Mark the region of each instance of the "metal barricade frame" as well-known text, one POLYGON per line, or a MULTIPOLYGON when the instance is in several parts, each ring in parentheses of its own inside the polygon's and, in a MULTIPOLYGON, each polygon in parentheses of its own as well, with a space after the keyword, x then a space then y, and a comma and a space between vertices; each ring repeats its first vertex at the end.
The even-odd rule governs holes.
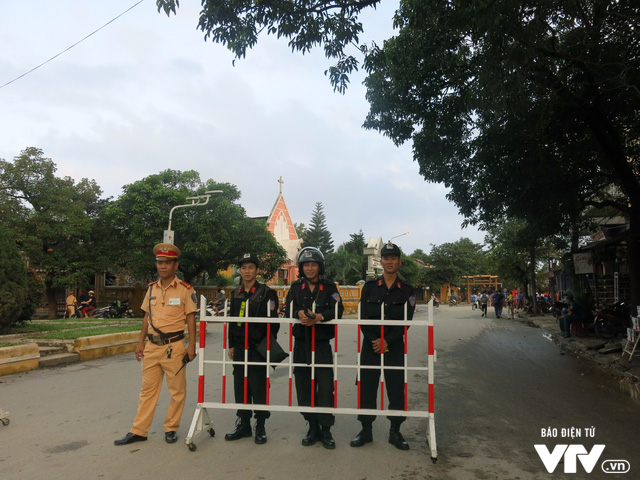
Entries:
MULTIPOLYGON (((336 326, 333 354, 333 364, 317 364, 312 351, 311 365, 293 363, 293 339, 290 327, 289 334, 289 358, 281 363, 271 363, 270 358, 270 348, 268 348, 266 362, 248 362, 248 351, 245 347, 245 360, 240 362, 228 360, 227 330, 229 322, 237 321, 238 317, 230 317, 225 314, 229 310, 224 308, 225 316, 207 315, 205 296, 201 296, 200 305, 200 332, 197 358, 198 362, 198 398, 196 407, 187 436, 184 441, 191 452, 196 450, 195 439, 206 430, 213 437, 215 432, 208 409, 240 409, 250 407, 251 410, 258 410, 342 414, 361 414, 427 418, 428 424, 426 435, 432 461, 436 463, 437 457, 434 399, 434 364, 436 360, 436 351, 434 347, 433 300, 428 303, 428 320, 407 320, 407 310, 405 304, 405 320, 381 320, 363 319, 368 325, 405 326, 404 366, 394 366, 384 365, 384 355, 380 355, 381 365, 360 365, 362 319, 359 306, 357 318, 341 319, 336 318, 323 324, 336 326), (337 406, 338 402, 337 386, 339 369, 353 369, 357 371, 358 408, 360 403, 360 373, 362 369, 391 370, 404 370, 405 410, 392 410, 384 409, 384 375, 381 370, 380 409, 368 409, 337 406), (297 366, 310 367, 313 380, 315 368, 327 368, 327 365, 334 369, 334 408, 312 406, 303 406, 293 405, 292 399, 293 385, 293 368, 297 366), (230 402, 226 402, 226 367, 235 364, 245 365, 245 382, 249 365, 266 365, 267 395, 267 403, 263 405, 230 402), (408 326, 426 327, 428 336, 427 345, 427 367, 408 366, 407 348, 408 340, 406 335, 408 326), (408 371, 427 371, 428 385, 428 407, 426 411, 408 409, 408 371), (357 326, 357 360, 355 365, 338 364, 338 329, 339 325, 357 326), (270 368, 277 365, 284 366, 288 369, 288 405, 274 405, 269 402, 270 368), (205 365, 222 365, 222 402, 205 402, 204 394, 205 380, 205 365), (205 360, 207 323, 219 323, 223 325, 222 352, 222 360, 205 360)), ((292 326, 300 321, 293 317, 246 317, 241 317, 243 323, 278 323, 292 326)))

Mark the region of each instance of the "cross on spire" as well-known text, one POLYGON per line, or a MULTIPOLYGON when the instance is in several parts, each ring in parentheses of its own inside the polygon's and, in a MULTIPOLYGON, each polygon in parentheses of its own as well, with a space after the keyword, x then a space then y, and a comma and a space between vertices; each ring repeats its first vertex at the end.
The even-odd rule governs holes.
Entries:
POLYGON ((278 180, 277 180, 280 185, 279 187, 280 193, 281 195, 282 193, 282 186, 284 183, 284 179, 283 181, 282 176, 280 176, 278 180))

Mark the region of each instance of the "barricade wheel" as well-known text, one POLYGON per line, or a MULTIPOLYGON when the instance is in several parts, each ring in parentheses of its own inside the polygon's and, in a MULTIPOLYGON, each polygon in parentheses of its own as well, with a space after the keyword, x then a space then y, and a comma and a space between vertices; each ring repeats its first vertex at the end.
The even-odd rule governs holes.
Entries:
POLYGON ((208 431, 211 437, 214 437, 215 435, 215 430, 212 428, 211 427, 208 431))
POLYGON ((188 444, 188 446, 189 450, 193 452, 194 451, 196 451, 197 447, 195 444, 191 443, 192 444, 188 444))
POLYGON ((5 418, 1 420, 3 425, 5 425, 3 426, 9 425, 10 421, 10 419, 6 418, 5 418))

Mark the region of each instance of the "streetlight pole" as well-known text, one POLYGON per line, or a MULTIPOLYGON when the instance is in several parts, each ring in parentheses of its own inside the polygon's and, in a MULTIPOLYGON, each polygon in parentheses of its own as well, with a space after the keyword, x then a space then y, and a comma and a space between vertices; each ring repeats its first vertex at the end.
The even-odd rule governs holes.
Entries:
POLYGON ((175 238, 174 233, 171 229, 172 217, 173 213, 176 209, 189 207, 202 206, 206 205, 209 201, 211 195, 224 192, 221 190, 214 190, 212 191, 206 191, 204 194, 192 197, 187 197, 186 201, 187 200, 192 202, 188 204, 174 206, 170 211, 168 225, 167 230, 164 231, 163 242, 166 243, 174 244, 175 238))
POLYGON ((411 232, 407 232, 403 233, 399 235, 393 237, 388 241, 390 241, 396 238, 406 235, 407 235, 411 232))

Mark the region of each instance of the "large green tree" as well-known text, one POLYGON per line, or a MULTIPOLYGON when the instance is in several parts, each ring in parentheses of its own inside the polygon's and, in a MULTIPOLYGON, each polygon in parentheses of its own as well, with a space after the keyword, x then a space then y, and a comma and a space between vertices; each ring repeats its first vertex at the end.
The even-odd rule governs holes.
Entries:
POLYGON ((458 285, 462 285, 461 277, 467 275, 475 275, 486 274, 485 270, 484 253, 482 249, 482 245, 474 243, 469 238, 462 238, 456 242, 449 242, 439 245, 433 247, 427 257, 427 263, 432 267, 424 270, 428 276, 425 281, 434 283, 434 290, 444 282, 448 282, 458 285))
POLYGON ((426 180, 443 183, 451 189, 450 198, 469 222, 486 227, 506 217, 519 218, 538 231, 540 238, 563 231, 569 232, 579 224, 578 213, 588 206, 614 206, 630 218, 628 241, 634 304, 640 300, 640 151, 640 67, 639 4, 630 0, 403 0, 395 19, 399 34, 371 52, 366 61, 368 98, 372 107, 364 125, 388 135, 396 144, 412 141, 414 156, 426 180))
POLYGON ((29 261, 31 267, 37 270, 45 284, 50 319, 56 316, 56 303, 55 288, 60 287, 72 287, 91 283, 94 273, 105 266, 108 259, 95 257, 92 247, 92 232, 101 208, 100 196, 101 192, 94 180, 83 179, 76 183, 72 178, 56 176, 56 165, 51 159, 45 157, 42 150, 35 148, 27 148, 11 162, 0 160, 0 202, 4 226, 13 232, 19 247, 29 261))
POLYGON ((326 267, 327 277, 344 285, 353 285, 366 278, 367 258, 362 251, 366 245, 362 229, 358 233, 350 234, 350 240, 342 244, 338 247, 337 251, 326 255, 326 267))
POLYGON ((222 194, 212 195, 207 205, 175 210, 172 219, 172 228, 175 232, 175 243, 181 248, 180 269, 187 282, 200 283, 205 276, 215 277, 218 271, 224 270, 237 261, 243 253, 252 252, 263 259, 262 274, 265 279, 272 277, 285 260, 286 254, 267 229, 266 222, 247 217, 243 208, 237 202, 241 194, 234 185, 209 180, 201 182, 198 172, 167 170, 123 187, 123 194, 109 206, 106 212, 107 221, 123 242, 116 264, 128 269, 140 280, 147 280, 154 277, 155 273, 151 248, 163 239, 163 231, 167 228, 170 210, 175 206, 189 204, 187 198, 201 195, 210 190, 222 190, 222 194))
POLYGON ((317 202, 314 209, 308 228, 303 233, 303 247, 318 247, 322 253, 326 255, 332 252, 334 247, 330 232, 326 224, 326 218, 324 212, 322 203, 317 202))

